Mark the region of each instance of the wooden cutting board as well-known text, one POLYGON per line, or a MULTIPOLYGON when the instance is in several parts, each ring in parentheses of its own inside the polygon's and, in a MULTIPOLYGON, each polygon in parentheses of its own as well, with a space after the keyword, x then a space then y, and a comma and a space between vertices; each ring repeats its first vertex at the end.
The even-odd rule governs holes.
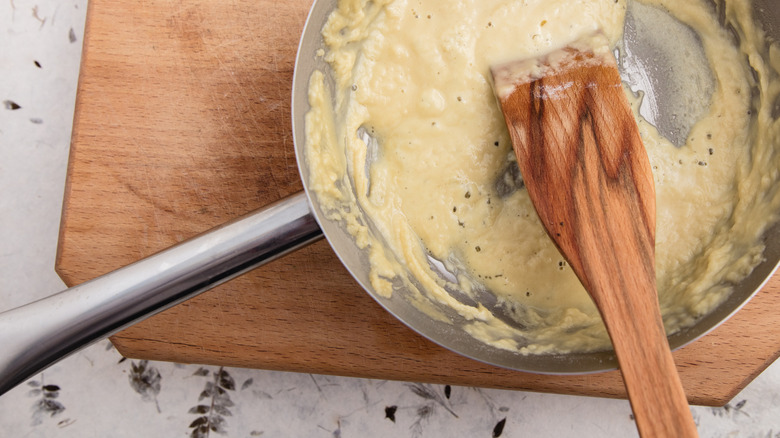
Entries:
MULTIPOLYGON (((90 0, 56 270, 68 285, 77 284, 131 262, 301 189, 293 150, 289 103, 295 51, 311 0, 224 0, 145 0, 90 0)), ((579 376, 534 375, 506 370, 466 359, 423 339, 384 311, 349 276, 324 240, 254 271, 124 331, 111 339, 127 357, 290 371, 614 397, 626 396, 618 372, 579 376)), ((776 277, 739 314, 700 341, 675 353, 682 380, 693 404, 723 405, 778 356, 780 349, 780 278, 776 277)))

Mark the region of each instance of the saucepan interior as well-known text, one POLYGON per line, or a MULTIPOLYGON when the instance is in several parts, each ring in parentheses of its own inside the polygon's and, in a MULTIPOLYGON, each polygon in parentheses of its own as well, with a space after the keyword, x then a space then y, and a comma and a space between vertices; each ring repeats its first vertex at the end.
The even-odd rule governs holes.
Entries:
MULTIPOLYGON (((464 330, 465 321, 463 317, 445 306, 439 309, 449 321, 431 317, 414 304, 414 295, 401 284, 397 284, 391 297, 383 296, 374 289, 370 280, 370 264, 367 250, 358 247, 353 236, 349 234, 342 222, 326 219, 326 214, 312 190, 310 173, 304 151, 305 139, 305 115, 309 111, 308 92, 310 77, 315 70, 322 71, 333 86, 329 65, 316 53, 324 47, 321 31, 329 15, 337 5, 337 0, 317 0, 311 10, 299 48, 293 86, 292 118, 296 153, 304 186, 320 226, 337 255, 361 286, 379 303, 401 321, 417 332, 436 343, 460 354, 480 361, 512 369, 531 372, 557 374, 596 372, 615 368, 617 364, 613 351, 585 353, 526 355, 492 346, 478 340, 464 330)), ((780 259, 780 227, 772 226, 764 235, 766 247, 763 260, 748 276, 735 285, 728 299, 693 325, 669 336, 670 345, 674 348, 680 347, 702 336, 716 327, 743 306, 762 286, 774 271, 780 259)), ((650 85, 658 89, 648 91, 656 94, 661 107, 651 121, 658 126, 675 124, 674 111, 663 107, 663 96, 673 84, 664 65, 648 70, 650 85)), ((753 3, 754 15, 771 40, 780 38, 780 9, 774 0, 758 0, 753 3)), ((640 37, 632 50, 639 53, 640 58, 653 48, 643 47, 640 37)), ((652 61, 664 64, 663 56, 652 61)), ((626 28, 628 41, 632 29, 626 28)), ((481 303, 489 308, 495 303, 481 303)), ((714 9, 724 5, 713 4, 714 9)))

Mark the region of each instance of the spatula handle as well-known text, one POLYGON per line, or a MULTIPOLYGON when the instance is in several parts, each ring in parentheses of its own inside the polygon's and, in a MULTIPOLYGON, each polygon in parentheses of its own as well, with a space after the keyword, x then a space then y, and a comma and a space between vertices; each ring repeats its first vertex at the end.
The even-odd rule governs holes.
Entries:
POLYGON ((493 69, 494 86, 502 108, 526 187, 541 222, 593 299, 604 320, 616 351, 640 434, 645 438, 668 437, 697 437, 696 428, 666 339, 655 288, 655 194, 651 168, 634 117, 623 90, 615 60, 609 50, 584 51, 571 46, 539 60, 519 60, 493 69))
POLYGON ((612 312, 604 312, 605 323, 612 339, 640 435, 644 438, 661 437, 689 438, 698 436, 682 385, 678 375, 672 354, 668 347, 666 336, 661 320, 659 306, 653 290, 634 293, 610 294, 614 296, 622 295, 622 300, 612 300, 608 304, 602 301, 602 305, 613 306, 612 312))

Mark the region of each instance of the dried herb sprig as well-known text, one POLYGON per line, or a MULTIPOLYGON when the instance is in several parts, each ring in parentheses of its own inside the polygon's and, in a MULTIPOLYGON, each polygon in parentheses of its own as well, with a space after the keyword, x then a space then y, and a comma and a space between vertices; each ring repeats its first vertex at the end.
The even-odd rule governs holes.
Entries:
POLYGON ((743 399, 735 404, 728 403, 724 406, 719 408, 710 408, 712 415, 718 417, 730 417, 732 418, 738 414, 744 415, 750 417, 749 413, 744 410, 743 409, 747 401, 748 400, 743 399))
POLYGON ((427 403, 417 408, 416 412, 417 416, 416 420, 414 422, 410 427, 411 432, 413 437, 418 437, 422 436, 423 422, 428 420, 433 414, 435 405, 432 403, 427 403))
POLYGON ((431 385, 419 383, 415 383, 407 385, 413 393, 424 400, 425 402, 416 408, 416 419, 409 428, 413 437, 417 437, 422 436, 423 428, 423 424, 429 420, 435 412, 437 405, 442 407, 454 417, 459 418, 449 405, 448 401, 451 394, 451 387, 448 385, 444 386, 443 395, 441 394, 431 385))
POLYGON ((136 392, 142 396, 142 400, 154 402, 158 413, 162 413, 158 402, 157 397, 161 389, 161 376, 158 370, 154 367, 149 365, 149 360, 142 360, 137 363, 131 360, 131 368, 129 378, 130 385, 136 392))
MULTIPOLYGON (((218 371, 211 372, 213 379, 206 382, 204 390, 200 393, 198 401, 208 400, 210 404, 198 404, 190 409, 189 414, 200 414, 189 426, 192 430, 190 434, 191 438, 204 438, 209 437, 212 431, 219 434, 227 434, 225 417, 232 416, 230 409, 234 404, 230 398, 228 391, 236 391, 235 381, 221 366, 218 371)), ((199 376, 208 376, 209 372, 204 368, 200 368, 193 374, 199 376)))
MULTIPOLYGON (((457 419, 459 417, 450 407, 447 401, 430 385, 419 383, 415 383, 407 385, 412 392, 424 399, 433 401, 441 406, 457 419)), ((449 391, 445 385, 444 389, 446 398, 449 399, 449 391)))
POLYGON ((38 397, 32 407, 33 414, 32 417, 32 424, 37 425, 42 424, 44 416, 53 417, 59 414, 65 410, 65 405, 56 400, 59 396, 60 387, 58 385, 48 384, 45 383, 43 374, 41 374, 40 381, 34 380, 28 381, 27 385, 33 388, 29 391, 28 396, 38 397))

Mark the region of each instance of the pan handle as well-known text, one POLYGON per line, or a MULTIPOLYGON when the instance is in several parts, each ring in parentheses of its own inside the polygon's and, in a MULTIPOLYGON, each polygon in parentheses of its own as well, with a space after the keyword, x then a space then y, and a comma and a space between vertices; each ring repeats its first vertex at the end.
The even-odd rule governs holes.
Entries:
POLYGON ((4 393, 66 356, 114 333, 252 269, 321 238, 322 233, 313 216, 305 194, 301 192, 127 266, 46 298, 0 314, 0 396, 4 393))

